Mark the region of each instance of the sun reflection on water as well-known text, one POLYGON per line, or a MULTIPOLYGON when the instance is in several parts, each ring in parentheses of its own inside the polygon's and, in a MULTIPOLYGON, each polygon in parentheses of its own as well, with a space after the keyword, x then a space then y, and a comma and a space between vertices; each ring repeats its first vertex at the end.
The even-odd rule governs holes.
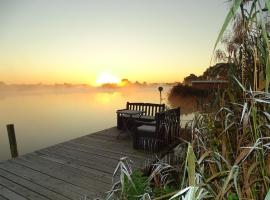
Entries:
POLYGON ((101 93, 96 93, 94 97, 96 103, 97 101, 100 104, 110 104, 115 99, 120 96, 120 94, 116 92, 108 93, 110 92, 99 92, 101 93))

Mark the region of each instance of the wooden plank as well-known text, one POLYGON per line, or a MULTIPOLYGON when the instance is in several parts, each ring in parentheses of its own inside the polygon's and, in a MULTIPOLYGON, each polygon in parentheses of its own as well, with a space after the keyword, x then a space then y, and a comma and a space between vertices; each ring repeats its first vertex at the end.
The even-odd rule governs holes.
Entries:
POLYGON ((107 162, 112 160, 115 161, 119 162, 119 160, 123 157, 129 156, 127 157, 134 159, 132 160, 140 162, 147 159, 146 155, 145 157, 138 156, 131 154, 127 155, 126 153, 116 152, 105 150, 102 148, 98 149, 94 147, 75 143, 67 143, 69 144, 64 144, 60 145, 55 148, 50 148, 51 152, 52 151, 55 149, 57 149, 65 151, 65 150, 72 151, 75 153, 85 153, 90 157, 96 159, 102 159, 101 163, 102 162, 106 161, 107 162))
MULTIPOLYGON (((114 138, 116 138, 119 133, 120 130, 116 128, 118 127, 111 127, 113 128, 109 128, 104 130, 89 134, 90 135, 102 135, 114 138)), ((79 137, 82 138, 86 136, 81 136, 83 137, 79 137)))
POLYGON ((16 175, 33 182, 33 183, 37 184, 57 193, 59 193, 68 198, 73 199, 79 199, 83 197, 85 196, 83 195, 89 195, 90 197, 94 196, 86 190, 73 185, 73 184, 68 183, 40 172, 31 169, 22 165, 16 163, 12 161, 7 161, 7 162, 0 164, 0 168, 12 173, 16 174, 16 175))
POLYGON ((77 162, 84 163, 85 165, 97 170, 111 174, 114 170, 118 163, 118 161, 106 160, 107 159, 100 159, 96 160, 88 156, 81 153, 82 154, 78 154, 74 151, 70 151, 55 149, 50 151, 50 150, 45 149, 40 151, 38 151, 42 153, 45 152, 49 155, 53 154, 54 155, 56 154, 61 156, 66 159, 73 159, 72 162, 77 162), (107 161, 107 164, 106 162, 107 161))
POLYGON ((86 192, 92 196, 95 194, 101 195, 100 190, 100 189, 104 187, 109 189, 109 185, 101 182, 93 181, 93 180, 83 176, 79 176, 78 174, 71 173, 70 171, 68 172, 63 168, 56 170, 55 169, 52 165, 46 165, 39 159, 38 161, 38 157, 31 157, 31 155, 27 156, 24 156, 16 160, 15 162, 22 165, 30 168, 37 171, 55 178, 64 182, 67 183, 71 184, 79 188, 84 189, 85 189, 86 192))
POLYGON ((27 200, 27 199, 20 195, 8 189, 7 188, 0 185, 0 197, 4 200, 27 200))
POLYGON ((127 152, 136 153, 136 151, 128 146, 132 144, 119 144, 115 143, 112 141, 104 141, 89 137, 85 137, 84 139, 78 140, 72 140, 72 142, 79 143, 81 143, 91 145, 100 146, 106 149, 109 148, 109 149, 113 149, 117 151, 122 150, 123 152, 127 152))
POLYGON ((100 177, 100 179, 107 183, 107 180, 111 179, 111 174, 107 173, 105 173, 101 171, 91 168, 88 166, 83 165, 80 163, 74 162, 74 159, 64 158, 60 155, 50 153, 42 152, 36 152, 41 155, 39 156, 45 158, 43 159, 54 160, 61 160, 59 161, 66 160, 63 162, 67 163, 64 165, 71 167, 75 168, 73 169, 78 169, 84 172, 85 173, 95 174, 98 177, 100 177))
MULTIPOLYGON (((77 166, 92 170, 99 173, 103 173, 103 177, 106 172, 107 176, 105 177, 109 177, 111 180, 112 174, 116 166, 116 163, 115 166, 112 168, 105 168, 101 166, 97 162, 91 161, 87 161, 87 159, 81 159, 80 157, 64 154, 60 152, 59 154, 55 151, 47 151, 47 149, 46 149, 36 152, 45 155, 52 158, 59 159, 64 159, 65 161, 66 162, 71 163, 77 166)), ((138 164, 138 162, 133 165, 133 168, 136 169, 140 169, 144 167, 150 163, 152 163, 153 160, 148 161, 148 160, 145 159, 145 160, 142 159, 138 164)))
POLYGON ((106 154, 90 153, 92 152, 82 151, 80 148, 79 150, 74 148, 67 148, 64 146, 59 146, 55 148, 51 148, 45 149, 51 152, 58 152, 58 153, 66 155, 66 154, 74 156, 76 158, 81 158, 86 160, 95 162, 100 164, 101 165, 108 165, 111 167, 116 167, 117 163, 119 162, 120 158, 116 159, 109 156, 106 156, 106 154))
POLYGON ((100 144, 97 142, 82 140, 81 141, 77 141, 73 142, 72 140, 72 142, 76 144, 87 146, 90 148, 94 148, 98 150, 101 149, 107 150, 105 151, 117 153, 126 156, 130 156, 135 157, 146 160, 147 159, 151 159, 155 156, 152 154, 145 154, 141 151, 142 152, 137 151, 132 148, 126 149, 128 148, 121 148, 117 149, 117 146, 108 144, 100 144))
POLYGON ((75 149, 87 152, 92 154, 108 156, 114 159, 119 160, 123 157, 129 157, 130 159, 134 159, 135 162, 135 160, 142 161, 147 159, 151 159, 155 156, 152 155, 146 154, 144 156, 140 154, 139 155, 137 154, 122 152, 121 150, 117 151, 114 151, 106 148, 106 149, 100 146, 93 146, 82 144, 70 142, 68 143, 63 144, 63 147, 68 148, 75 149))
MULTIPOLYGON (((0 194, 0 200, 7 200, 9 199, 5 197, 0 194)), ((0 190, 1 191, 1 188, 0 190)), ((0 193, 1 193, 2 192, 0 192, 0 193)))
POLYGON ((117 139, 113 140, 111 139, 101 138, 98 136, 87 135, 87 136, 83 137, 85 138, 80 138, 80 140, 83 139, 91 139, 93 141, 102 142, 100 143, 108 144, 121 145, 122 149, 124 147, 128 149, 132 149, 132 140, 127 137, 124 139, 117 139))
POLYGON ((41 157, 36 154, 28 154, 20 158, 20 162, 21 164, 23 160, 23 164, 29 166, 34 169, 42 172, 62 180, 73 183, 74 184, 78 184, 80 187, 88 189, 93 188, 94 190, 95 191, 103 187, 107 187, 110 186, 110 183, 102 181, 100 178, 93 174, 90 175, 86 174, 79 170, 74 170, 71 168, 62 164, 57 163, 52 160, 48 160, 41 157))
POLYGON ((2 175, 2 177, 7 179, 22 186, 23 186, 28 189, 42 195, 47 197, 48 199, 57 200, 67 200, 69 199, 63 196, 58 193, 54 192, 36 184, 35 184, 32 182, 22 178, 16 175, 1 169, 0 170, 0 178, 2 175))
MULTIPOLYGON (((77 143, 80 144, 84 144, 90 146, 99 146, 105 148, 103 149, 107 149, 115 151, 119 151, 123 153, 127 153, 140 155, 144 156, 148 154, 141 151, 141 152, 132 148, 132 144, 131 142, 128 144, 117 144, 112 141, 113 142, 108 141, 104 141, 94 138, 88 137, 84 137, 86 138, 73 140, 71 142, 77 143)), ((150 153, 149 155, 151 155, 150 153)))
POLYGON ((58 157, 53 155, 50 153, 35 152, 38 156, 37 157, 38 159, 42 159, 42 162, 47 162, 47 164, 52 164, 55 168, 55 170, 59 169, 57 168, 64 169, 71 172, 72 173, 78 174, 80 176, 85 176, 90 178, 88 179, 92 179, 102 183, 111 184, 111 175, 108 175, 108 173, 102 173, 102 172, 98 170, 94 170, 90 168, 85 168, 78 165, 76 165, 68 160, 64 160, 60 154, 58 157), (50 162, 53 161, 52 163, 50 162))
MULTIPOLYGON (((26 199, 37 200, 35 199, 43 200, 47 200, 49 199, 42 195, 30 190, 23 186, 13 182, 7 179, 0 176, 0 185, 4 186, 4 187, 13 192, 25 198, 26 199)), ((5 194, 4 192, 0 192, 2 195, 6 195, 5 194)), ((3 189, 3 190, 7 192, 7 191, 3 189)))
MULTIPOLYGON (((100 148, 102 147, 103 148, 107 150, 105 151, 118 152, 121 154, 125 154, 126 156, 130 155, 139 156, 143 156, 143 154, 142 153, 137 151, 133 149, 121 148, 121 146, 118 150, 116 146, 112 144, 113 145, 107 144, 108 145, 104 144, 103 145, 98 143, 98 142, 82 140, 77 140, 79 141, 71 141, 77 144, 79 144, 91 147, 100 148)), ((150 156, 146 156, 145 154, 145 159, 150 158, 152 157, 150 156)))
POLYGON ((106 141, 113 141, 117 140, 117 138, 116 140, 117 136, 113 137, 113 136, 104 135, 100 134, 92 134, 87 136, 88 137, 92 137, 102 139, 106 141))
POLYGON ((104 148, 108 147, 114 149, 118 151, 121 150, 125 150, 125 152, 132 152, 136 153, 136 150, 135 150, 131 148, 132 144, 133 143, 124 144, 126 143, 119 143, 112 141, 105 141, 97 138, 91 137, 86 137, 80 140, 74 140, 71 142, 82 142, 87 143, 91 145, 93 144, 97 144, 103 146, 104 148))
POLYGON ((44 155, 49 155, 47 156, 58 158, 62 158, 69 162, 74 163, 72 164, 80 165, 80 166, 88 168, 92 170, 98 171, 105 174, 105 173, 109 175, 111 178, 113 170, 108 170, 100 169, 98 166, 98 165, 87 162, 85 160, 81 160, 77 158, 72 158, 71 156, 65 155, 60 155, 56 153, 51 152, 47 152, 47 154, 46 153, 46 151, 42 151, 44 150, 38 152, 44 154, 44 155))
MULTIPOLYGON (((87 152, 85 153, 92 154, 102 156, 106 158, 110 158, 114 159, 118 161, 120 160, 120 158, 128 156, 135 164, 139 164, 143 163, 149 159, 146 157, 138 156, 131 154, 127 154, 119 152, 115 152, 102 149, 103 148, 98 149, 94 147, 75 143, 64 143, 66 144, 62 144, 63 148, 66 148, 78 151, 87 152)), ((152 156, 151 159, 148 160, 153 160, 152 156)))
MULTIPOLYGON (((122 156, 118 156, 117 158, 113 158, 110 156, 105 154, 91 153, 87 151, 84 151, 80 149, 79 150, 72 148, 65 148, 63 145, 62 148, 56 148, 50 149, 50 152, 54 153, 58 153, 60 155, 68 155, 73 158, 82 160, 86 160, 92 163, 91 165, 95 166, 97 165, 100 167, 96 169, 103 169, 105 166, 110 168, 111 169, 115 169, 115 168, 119 162, 121 157, 124 157, 122 156)), ((134 167, 138 168, 143 167, 142 162, 143 164, 143 160, 138 160, 133 159, 134 163, 134 167)))
POLYGON ((89 136, 86 137, 80 140, 73 140, 69 142, 81 143, 79 144, 85 144, 89 146, 94 146, 97 148, 103 147, 103 149, 110 150, 117 152, 121 152, 126 154, 139 155, 145 158, 146 155, 153 156, 153 153, 143 151, 139 151, 133 148, 132 143, 132 141, 129 142, 123 145, 121 144, 117 144, 113 141, 104 141, 100 139, 93 138, 89 136))

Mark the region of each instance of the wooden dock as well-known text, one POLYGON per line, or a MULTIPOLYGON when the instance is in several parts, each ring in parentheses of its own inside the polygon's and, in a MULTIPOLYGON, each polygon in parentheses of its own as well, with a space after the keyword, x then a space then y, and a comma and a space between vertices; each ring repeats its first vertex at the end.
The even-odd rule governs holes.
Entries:
POLYGON ((137 151, 132 148, 132 141, 127 137, 116 138, 119 132, 115 127, 62 143, 21 156, 17 158, 6 161, 0 162, 0 200, 24 200, 28 199, 39 200, 71 200, 84 200, 86 196, 90 199, 101 198, 105 198, 105 192, 110 190, 112 181, 112 175, 121 157, 128 156, 134 163, 134 168, 140 168, 144 166, 145 162, 153 161, 154 155, 150 153, 137 151))

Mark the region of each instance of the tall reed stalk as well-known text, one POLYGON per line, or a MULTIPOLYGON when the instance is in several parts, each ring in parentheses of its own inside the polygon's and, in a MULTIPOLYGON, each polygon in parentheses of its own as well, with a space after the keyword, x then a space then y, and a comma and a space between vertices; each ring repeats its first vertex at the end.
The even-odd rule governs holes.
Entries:
POLYGON ((236 200, 255 199, 270 200, 270 96, 269 92, 270 70, 269 18, 270 14, 270 0, 232 0, 232 4, 215 44, 215 49, 233 20, 234 20, 233 33, 226 41, 229 61, 236 66, 231 77, 228 77, 229 85, 226 90, 215 92, 215 100, 209 106, 205 106, 205 112, 198 113, 189 125, 192 135, 192 140, 184 143, 179 141, 179 145, 173 152, 174 159, 160 161, 150 167, 150 173, 144 173, 148 178, 144 180, 145 188, 133 196, 125 190, 127 184, 135 188, 132 173, 122 160, 118 166, 121 179, 114 186, 112 190, 115 199, 129 199, 133 197, 139 199, 182 199, 191 200, 195 199, 236 200), (159 192, 155 192, 158 188, 159 192))

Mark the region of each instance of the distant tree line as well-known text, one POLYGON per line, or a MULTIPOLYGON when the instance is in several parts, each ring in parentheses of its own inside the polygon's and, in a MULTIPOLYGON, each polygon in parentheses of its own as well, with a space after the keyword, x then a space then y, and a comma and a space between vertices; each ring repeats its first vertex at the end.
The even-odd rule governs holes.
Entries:
POLYGON ((213 66, 211 66, 205 70, 203 74, 199 76, 194 75, 196 74, 191 74, 188 76, 184 78, 183 84, 188 85, 190 85, 192 81, 201 80, 228 80, 232 70, 233 70, 234 66, 234 64, 232 63, 218 63, 213 66))
POLYGON ((204 97, 208 96, 209 92, 208 90, 204 90, 193 87, 188 85, 183 85, 185 84, 178 83, 178 84, 172 87, 169 93, 168 99, 170 99, 176 96, 185 97, 192 97, 190 96, 199 97, 204 97))

